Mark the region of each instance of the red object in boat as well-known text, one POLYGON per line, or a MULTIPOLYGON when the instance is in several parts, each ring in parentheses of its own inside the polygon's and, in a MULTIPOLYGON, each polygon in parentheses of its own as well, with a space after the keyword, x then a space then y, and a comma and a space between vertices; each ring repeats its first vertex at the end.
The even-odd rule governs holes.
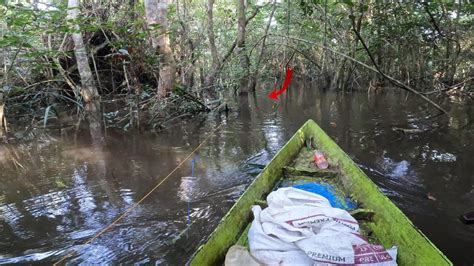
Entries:
POLYGON ((327 160, 325 159, 324 154, 320 151, 316 150, 314 153, 314 160, 318 168, 323 169, 327 169, 329 165, 328 164, 327 160))

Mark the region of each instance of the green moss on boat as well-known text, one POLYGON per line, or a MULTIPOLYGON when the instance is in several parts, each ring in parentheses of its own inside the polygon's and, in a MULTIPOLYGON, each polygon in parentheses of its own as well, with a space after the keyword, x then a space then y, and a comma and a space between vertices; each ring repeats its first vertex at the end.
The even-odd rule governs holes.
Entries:
POLYGON ((374 214, 371 221, 365 224, 374 234, 378 242, 386 247, 398 246, 398 253, 397 262, 401 265, 452 265, 448 258, 421 232, 411 222, 378 188, 336 143, 312 120, 308 120, 283 147, 256 178, 221 221, 204 245, 200 246, 191 259, 189 264, 198 266, 207 265, 219 265, 223 263, 228 248, 238 242, 246 241, 245 233, 248 229, 248 225, 251 221, 251 207, 256 201, 264 199, 273 189, 284 174, 284 167, 289 166, 298 155, 304 146, 305 140, 312 138, 318 148, 326 154, 330 165, 336 165, 339 173, 338 178, 342 188, 350 193, 352 199, 362 204, 364 208, 372 210, 374 214))

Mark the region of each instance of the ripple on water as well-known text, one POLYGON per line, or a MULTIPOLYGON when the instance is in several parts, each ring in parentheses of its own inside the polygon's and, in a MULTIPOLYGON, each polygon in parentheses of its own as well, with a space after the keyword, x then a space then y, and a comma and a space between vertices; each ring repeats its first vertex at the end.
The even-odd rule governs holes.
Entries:
POLYGON ((75 240, 87 238, 94 236, 98 231, 99 230, 91 229, 87 229, 85 230, 81 230, 75 231, 69 234, 70 239, 75 240))
POLYGON ((455 162, 457 159, 456 155, 453 154, 448 152, 442 152, 435 149, 431 149, 428 145, 425 145, 422 150, 421 157, 423 161, 442 162, 455 162))
POLYGON ((41 261, 46 259, 49 258, 60 255, 63 251, 59 250, 55 250, 42 252, 32 250, 28 250, 24 252, 26 253, 30 253, 30 254, 14 257, 8 258, 10 257, 0 257, 0 264, 14 264, 18 263, 35 262, 41 261))

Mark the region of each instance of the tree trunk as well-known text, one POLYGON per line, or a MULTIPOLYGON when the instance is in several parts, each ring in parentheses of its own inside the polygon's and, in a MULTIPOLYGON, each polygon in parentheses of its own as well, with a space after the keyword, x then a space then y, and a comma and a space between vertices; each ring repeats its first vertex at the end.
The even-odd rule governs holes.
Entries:
POLYGON ((158 96, 162 98, 166 97, 172 89, 175 78, 176 67, 172 53, 168 31, 168 26, 167 11, 169 0, 145 0, 145 10, 147 22, 152 34, 152 43, 154 50, 155 48, 160 57, 160 78, 158 86, 158 96))
MULTIPOLYGON (((207 15, 207 30, 212 60, 212 70, 216 70, 220 68, 220 64, 218 54, 217 48, 215 42, 214 28, 213 19, 213 12, 214 0, 208 0, 207 15)), ((207 75, 206 80, 205 82, 206 86, 210 86, 214 84, 215 78, 215 77, 212 73, 211 75, 207 75)))
MULTIPOLYGON (((190 32, 189 27, 189 20, 188 20, 186 0, 183 0, 183 18, 180 19, 180 23, 182 28, 182 32, 181 37, 182 38, 181 42, 184 43, 183 47, 184 52, 182 52, 182 58, 183 62, 187 61, 192 63, 187 66, 184 66, 182 72, 182 81, 183 85, 187 88, 192 88, 194 85, 194 76, 196 59, 194 43, 189 33, 190 32)), ((177 8, 180 2, 176 1, 177 8)), ((179 10, 176 11, 179 12, 179 10)))
MULTIPOLYGON (((210 88, 214 85, 215 78, 218 76, 227 60, 230 58, 238 44, 239 40, 241 44, 245 49, 245 29, 247 24, 256 16, 259 11, 259 8, 256 8, 252 14, 247 18, 245 15, 245 7, 244 3, 239 2, 239 6, 244 8, 242 13, 239 13, 239 28, 239 32, 236 39, 225 54, 219 60, 218 55, 214 57, 218 59, 216 64, 219 68, 212 68, 206 76, 205 78, 204 87, 206 88, 205 92, 206 92, 212 96, 215 93, 212 93, 210 88), (240 29, 243 29, 243 36, 242 32, 240 29)), ((246 86, 240 88, 246 92, 248 91, 249 64, 250 65, 248 57, 244 48, 243 53, 244 59, 243 64, 247 65, 244 69, 246 72, 246 86)), ((239 50, 236 54, 240 55, 239 50)), ((241 1, 245 3, 245 0, 241 1)), ((217 55, 217 48, 216 53, 217 55)), ((214 1, 211 2, 214 3, 214 1)))
POLYGON ((277 4, 276 0, 273 0, 273 5, 272 9, 264 34, 263 38, 260 52, 259 56, 255 65, 255 70, 252 75, 250 79, 249 88, 250 91, 255 91, 255 88, 257 83, 257 79, 259 75, 260 65, 262 59, 264 55, 266 47, 266 38, 271 25, 273 18, 277 5, 277 4))
POLYGON ((4 93, 0 92, 0 139, 3 138, 5 133, 6 133, 7 129, 6 119, 4 115, 4 107, 3 94, 4 93))
POLYGON ((136 17, 135 7, 136 3, 136 0, 129 0, 129 9, 128 13, 131 21, 135 21, 136 17))
POLYGON ((73 21, 74 33, 72 33, 72 36, 75 48, 74 47, 74 51, 81 80, 81 86, 80 93, 84 99, 85 102, 88 103, 98 98, 99 94, 95 85, 93 75, 89 64, 88 55, 84 45, 82 34, 79 30, 80 30, 79 25, 74 22, 79 16, 79 0, 68 0, 68 12, 67 19, 73 21))
POLYGON ((246 49, 245 43, 246 35, 246 9, 245 0, 238 0, 238 23, 237 44, 236 42, 237 50, 237 54, 239 57, 240 64, 243 72, 243 74, 240 80, 240 94, 244 94, 248 92, 249 82, 249 66, 250 64, 246 49))

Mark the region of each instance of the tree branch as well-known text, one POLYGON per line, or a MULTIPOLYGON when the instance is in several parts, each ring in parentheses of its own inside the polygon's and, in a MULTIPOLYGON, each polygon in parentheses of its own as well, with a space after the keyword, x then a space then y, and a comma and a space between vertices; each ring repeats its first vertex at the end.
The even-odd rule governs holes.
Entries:
POLYGON ((354 58, 347 55, 334 50, 324 45, 319 44, 315 42, 295 37, 288 36, 277 34, 268 34, 275 36, 288 38, 299 41, 305 42, 322 48, 332 52, 333 53, 348 59, 359 64, 368 69, 381 74, 387 79, 399 85, 396 86, 411 92, 417 95, 437 109, 445 114, 449 113, 446 110, 428 98, 420 92, 408 86, 392 77, 380 72, 379 70, 364 63, 354 58))
POLYGON ((256 7, 253 12, 246 20, 245 25, 246 25, 257 15, 261 8, 262 8, 268 5, 268 3, 262 6, 256 7))

